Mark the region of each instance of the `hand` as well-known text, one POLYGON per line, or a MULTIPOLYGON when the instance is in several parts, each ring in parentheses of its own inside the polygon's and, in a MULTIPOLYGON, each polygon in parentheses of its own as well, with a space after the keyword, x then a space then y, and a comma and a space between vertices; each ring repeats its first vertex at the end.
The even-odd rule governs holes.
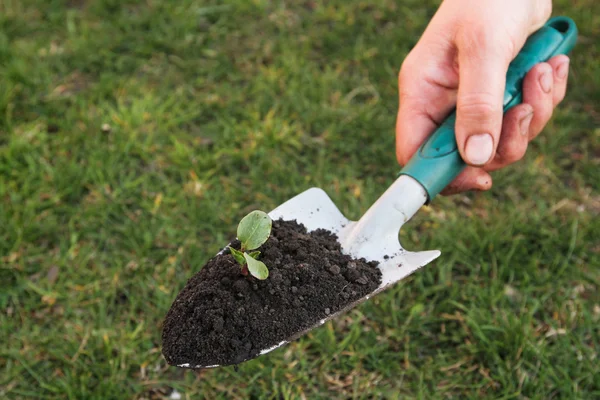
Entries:
POLYGON ((519 160, 524 156, 529 142, 539 134, 550 118, 554 108, 564 97, 567 85, 569 58, 562 54, 534 67, 526 76, 523 83, 523 103, 514 107, 503 116, 503 97, 508 66, 521 49, 529 35, 541 27, 551 15, 551 0, 444 0, 417 44, 404 61, 399 76, 400 107, 398 112, 396 128, 396 150, 398 162, 404 166, 424 141, 456 106, 457 111, 456 132, 457 143, 461 156, 468 166, 441 194, 449 194, 470 190, 488 190, 493 182, 488 172, 504 167, 519 160))

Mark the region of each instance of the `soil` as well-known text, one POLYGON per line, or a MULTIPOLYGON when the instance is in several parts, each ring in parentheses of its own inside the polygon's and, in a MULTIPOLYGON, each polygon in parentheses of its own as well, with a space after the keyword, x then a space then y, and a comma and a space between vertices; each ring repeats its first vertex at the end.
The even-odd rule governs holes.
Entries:
MULTIPOLYGON (((221 254, 214 257, 195 275, 191 278, 176 298, 164 321, 162 338, 163 342, 163 354, 170 365, 188 364, 188 367, 237 364, 259 355, 262 350, 272 347, 312 326, 375 290, 381 282, 381 274, 376 262, 367 262, 363 259, 357 260, 341 253, 341 248, 335 235, 325 230, 319 230, 308 233, 305 227, 295 221, 275 220, 270 237, 259 249, 261 253, 259 259, 269 267, 269 277, 263 281, 240 275, 241 268, 227 249, 221 254)), ((232 242, 232 247, 239 249, 241 244, 237 240, 232 242)))

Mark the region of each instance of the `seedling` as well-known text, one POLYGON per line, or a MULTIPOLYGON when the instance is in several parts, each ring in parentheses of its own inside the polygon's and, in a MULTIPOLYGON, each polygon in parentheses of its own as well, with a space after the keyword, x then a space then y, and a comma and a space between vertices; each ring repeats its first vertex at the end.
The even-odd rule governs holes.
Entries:
POLYGON ((249 273, 256 278, 260 280, 268 278, 269 272, 265 264, 257 259, 261 252, 255 250, 266 242, 270 235, 272 224, 272 220, 266 213, 256 210, 245 216, 240 222, 237 229, 237 236, 241 244, 241 249, 237 250, 230 246, 229 247, 232 255, 241 266, 241 272, 245 277, 249 273))

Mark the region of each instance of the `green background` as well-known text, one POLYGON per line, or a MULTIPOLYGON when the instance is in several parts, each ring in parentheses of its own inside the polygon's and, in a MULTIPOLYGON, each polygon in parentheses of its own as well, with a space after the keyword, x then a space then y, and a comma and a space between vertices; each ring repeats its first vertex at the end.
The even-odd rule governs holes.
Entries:
POLYGON ((310 186, 323 187, 349 218, 358 218, 392 181, 399 169, 393 151, 398 69, 439 5, 430 0, 231 1, 0 0, 0 398, 167 398, 175 388, 184 398, 282 399, 357 398, 590 399, 600 397, 600 223, 600 6, 596 0, 555 1, 554 15, 568 15, 577 22, 581 37, 572 57, 568 95, 545 130, 530 146, 524 161, 495 173, 492 191, 438 198, 402 230, 401 241, 408 250, 441 249, 442 257, 392 289, 291 344, 239 367, 196 372, 168 367, 160 354, 161 322, 172 301, 188 279, 235 234, 236 223, 251 209, 269 210, 310 186))

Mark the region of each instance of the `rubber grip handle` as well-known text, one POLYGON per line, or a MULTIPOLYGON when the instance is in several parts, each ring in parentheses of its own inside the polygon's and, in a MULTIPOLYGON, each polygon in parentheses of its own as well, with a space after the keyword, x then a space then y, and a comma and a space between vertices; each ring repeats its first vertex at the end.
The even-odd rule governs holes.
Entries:
MULTIPOLYGON (((455 134, 456 110, 451 114, 425 142, 413 156, 399 174, 411 176, 423 186, 428 195, 427 204, 460 174, 466 166, 458 151, 455 134)), ((530 36, 519 53, 510 64, 507 72, 503 106, 504 113, 522 102, 522 83, 526 74, 536 65, 560 54, 568 54, 576 44, 578 31, 573 20, 563 16, 550 19, 545 25, 530 36)))

